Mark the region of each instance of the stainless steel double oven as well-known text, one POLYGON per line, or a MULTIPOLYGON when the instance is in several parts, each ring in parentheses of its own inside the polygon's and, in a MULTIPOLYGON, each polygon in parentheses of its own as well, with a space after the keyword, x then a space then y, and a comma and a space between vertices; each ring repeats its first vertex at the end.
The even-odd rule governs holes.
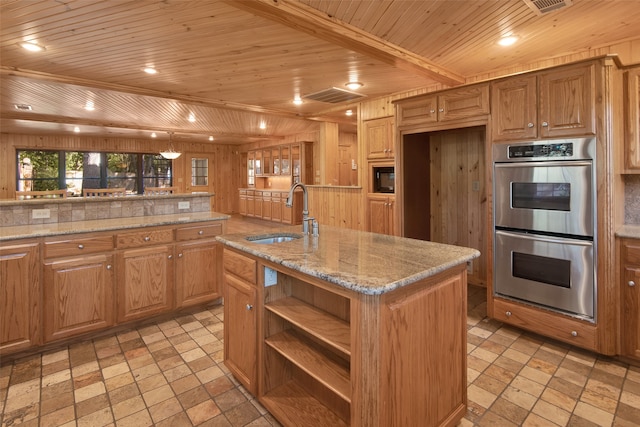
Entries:
POLYGON ((586 320, 595 321, 596 267, 594 259, 596 251, 596 230, 595 137, 493 145, 494 202, 494 294, 557 311, 586 320))

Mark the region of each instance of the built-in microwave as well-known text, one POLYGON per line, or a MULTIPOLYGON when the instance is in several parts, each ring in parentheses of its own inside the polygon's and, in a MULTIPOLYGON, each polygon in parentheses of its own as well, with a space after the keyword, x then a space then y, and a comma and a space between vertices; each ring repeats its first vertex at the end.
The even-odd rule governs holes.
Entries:
POLYGON ((395 174, 393 166, 374 166, 372 171, 373 177, 373 191, 379 193, 394 193, 395 189, 395 174))

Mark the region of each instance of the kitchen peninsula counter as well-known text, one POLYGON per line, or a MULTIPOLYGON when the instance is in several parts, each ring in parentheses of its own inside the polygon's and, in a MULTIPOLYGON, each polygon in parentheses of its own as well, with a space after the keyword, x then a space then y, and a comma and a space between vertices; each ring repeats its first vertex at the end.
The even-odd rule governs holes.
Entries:
POLYGON ((321 225, 319 236, 304 236, 290 241, 266 244, 249 241, 247 237, 301 234, 298 226, 251 234, 227 234, 216 237, 224 246, 224 360, 231 373, 285 426, 313 425, 317 427, 355 426, 382 427, 394 425, 454 426, 467 411, 466 380, 466 263, 479 255, 478 250, 321 225))

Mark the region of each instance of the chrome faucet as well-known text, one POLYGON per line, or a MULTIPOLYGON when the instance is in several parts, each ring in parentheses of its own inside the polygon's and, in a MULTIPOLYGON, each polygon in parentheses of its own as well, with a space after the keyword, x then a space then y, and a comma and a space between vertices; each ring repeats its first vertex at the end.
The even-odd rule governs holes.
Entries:
POLYGON ((303 234, 307 235, 310 234, 311 228, 313 228, 317 236, 317 223, 313 217, 309 217, 308 204, 308 194, 306 186, 299 182, 293 184, 290 189, 285 205, 288 207, 292 207, 293 203, 294 190, 298 186, 302 188, 303 192, 303 203, 302 220, 303 234), (310 222, 313 225, 310 228, 310 222))

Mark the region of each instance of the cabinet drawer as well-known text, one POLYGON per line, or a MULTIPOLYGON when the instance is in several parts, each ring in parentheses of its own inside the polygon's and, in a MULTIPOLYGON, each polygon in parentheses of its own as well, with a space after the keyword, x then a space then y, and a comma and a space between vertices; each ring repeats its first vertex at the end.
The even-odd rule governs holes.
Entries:
POLYGON ((165 243, 169 243, 173 241, 173 229, 165 229, 161 230, 149 229, 149 230, 117 234, 117 248, 126 248, 146 246, 165 243))
POLYGON ((80 238, 73 238, 62 240, 50 241, 44 243, 44 254, 45 258, 50 258, 72 256, 102 252, 107 252, 113 250, 114 246, 113 241, 113 236, 107 236, 80 238))
POLYGON ((527 330, 597 352, 596 329, 594 325, 559 314, 554 313, 543 309, 537 309, 497 298, 494 301, 494 317, 498 320, 527 330))
POLYGON ((176 230, 176 240, 180 241, 201 239, 206 238, 210 238, 222 234, 222 226, 221 222, 216 224, 211 224, 195 226, 186 227, 180 228, 176 230))
POLYGON ((254 285, 256 284, 256 277, 257 265, 256 261, 252 259, 229 250, 224 250, 224 269, 229 272, 249 282, 254 285))

